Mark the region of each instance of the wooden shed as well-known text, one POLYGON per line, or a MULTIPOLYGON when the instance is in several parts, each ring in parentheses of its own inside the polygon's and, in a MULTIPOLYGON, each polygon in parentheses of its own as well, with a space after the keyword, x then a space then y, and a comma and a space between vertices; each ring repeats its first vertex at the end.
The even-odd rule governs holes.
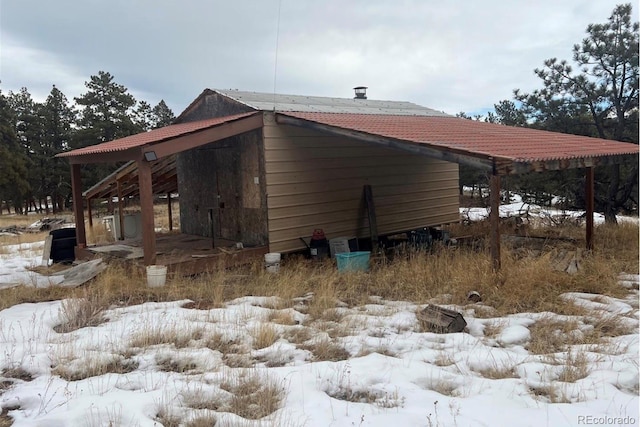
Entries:
MULTIPOLYGON (((458 163, 468 164, 488 171, 492 174, 493 212, 497 212, 500 176, 524 172, 586 167, 588 186, 593 184, 593 166, 619 162, 638 154, 638 146, 613 141, 470 121, 407 102, 315 97, 207 89, 186 108, 174 125, 125 138, 60 154, 68 158, 72 166, 74 200, 81 200, 80 164, 97 162, 132 161, 114 180, 106 179, 91 194, 121 194, 123 188, 138 187, 143 214, 143 243, 145 264, 155 263, 156 245, 152 209, 153 192, 173 192, 172 182, 180 196, 180 221, 182 233, 240 242, 249 247, 261 247, 273 252, 288 252, 304 248, 301 237, 310 236, 314 228, 322 228, 328 237, 349 236, 368 237, 369 226, 363 198, 363 185, 373 189, 379 234, 388 234, 458 221, 458 163)), ((82 203, 75 205, 78 246, 86 245, 82 203)), ((499 241, 497 237, 497 217, 494 213, 493 257, 499 261, 499 241)))
POLYGON ((445 114, 411 103, 266 94, 250 92, 205 90, 180 116, 177 122, 187 122, 234 114, 255 112, 262 117, 263 127, 221 141, 178 153, 176 163, 180 197, 181 229, 183 233, 207 236, 213 232, 222 239, 239 241, 249 245, 268 245, 270 252, 287 252, 303 249, 304 245, 300 238, 308 238, 315 228, 322 228, 328 237, 351 236, 365 237, 370 234, 363 196, 363 185, 370 185, 374 193, 378 233, 386 234, 458 221, 458 164, 412 154, 408 152, 368 143, 344 136, 279 123, 277 113, 293 111, 335 114, 367 114, 379 117, 405 115, 431 117, 445 114))

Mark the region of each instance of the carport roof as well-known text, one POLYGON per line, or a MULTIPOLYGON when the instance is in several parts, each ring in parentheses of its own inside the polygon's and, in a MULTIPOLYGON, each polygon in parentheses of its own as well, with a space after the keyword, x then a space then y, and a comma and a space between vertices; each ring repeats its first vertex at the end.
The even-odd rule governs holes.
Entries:
POLYGON ((602 164, 621 162, 623 156, 638 155, 639 147, 635 144, 589 137, 481 122, 449 116, 401 116, 336 113, 301 112, 279 112, 277 118, 279 123, 309 128, 424 154, 455 162, 466 163, 504 174, 594 166, 602 164))
MULTIPOLYGON (((226 125, 231 134, 238 133, 246 132, 247 127, 254 128, 261 126, 261 117, 257 120, 253 120, 245 126, 240 123, 234 129, 234 123, 241 122, 245 119, 260 114, 255 112, 251 112, 171 125, 165 127, 86 147, 61 153, 56 156, 68 158, 73 163, 103 163, 126 160, 138 160, 142 158, 143 152, 147 149, 155 149, 160 144, 168 142, 173 144, 179 138, 201 135, 205 136, 205 131, 215 128, 220 128, 226 125)), ((188 144, 176 144, 169 149, 165 143, 162 152, 157 153, 159 158, 194 147, 188 144)), ((203 143, 207 142, 205 137, 203 143)))

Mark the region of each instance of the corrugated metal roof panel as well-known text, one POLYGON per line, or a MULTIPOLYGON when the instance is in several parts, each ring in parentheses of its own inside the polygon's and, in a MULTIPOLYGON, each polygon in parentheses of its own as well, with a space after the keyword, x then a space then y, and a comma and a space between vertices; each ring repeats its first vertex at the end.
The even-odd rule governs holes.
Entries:
POLYGON ((388 101, 364 99, 356 99, 293 95, 263 93, 233 90, 214 90, 221 94, 258 110, 283 112, 296 111, 300 112, 341 113, 378 115, 389 115, 428 116, 451 117, 442 112, 408 102, 388 101))
POLYGON ((376 116, 361 114, 338 114, 303 112, 287 112, 281 114, 335 127, 401 140, 469 153, 485 157, 501 158, 516 162, 531 163, 531 162, 638 154, 639 149, 638 145, 603 139, 488 123, 453 117, 383 116, 376 116))
POLYGON ((210 128, 256 114, 252 112, 248 113, 234 115, 198 121, 176 124, 111 141, 58 154, 57 157, 70 157, 91 154, 96 154, 123 151, 133 148, 143 146, 147 144, 159 142, 210 128))

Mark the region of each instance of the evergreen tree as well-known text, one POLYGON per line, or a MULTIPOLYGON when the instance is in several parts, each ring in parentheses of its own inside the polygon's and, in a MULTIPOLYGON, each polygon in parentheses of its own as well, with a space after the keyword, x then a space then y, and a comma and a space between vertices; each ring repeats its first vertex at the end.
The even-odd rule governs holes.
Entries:
POLYGON ((166 104, 164 100, 161 100, 153 109, 153 113, 152 128, 158 128, 162 127, 167 126, 173 123, 175 116, 173 112, 166 104))
MULTIPOLYGON (((536 69, 535 73, 542 79, 543 88, 528 94, 515 91, 515 98, 523 103, 522 110, 534 126, 545 129, 638 143, 637 125, 638 119, 638 22, 631 22, 632 8, 630 4, 616 6, 605 24, 590 24, 587 28, 587 37, 573 48, 573 61, 576 65, 576 69, 565 60, 559 61, 555 58, 546 60, 542 69, 536 69)), ((607 190, 600 188, 596 202, 604 210, 607 222, 615 222, 615 214, 622 208, 628 207, 637 191, 638 173, 637 161, 621 169, 617 164, 604 171, 598 170, 597 181, 605 185, 607 190)))
POLYGON ((10 117, 12 118, 12 124, 24 157, 26 169, 26 174, 25 178, 29 182, 27 193, 22 195, 26 210, 33 204, 37 194, 43 191, 41 177, 42 173, 38 167, 38 158, 40 155, 40 145, 44 132, 40 106, 38 103, 34 102, 27 88, 23 87, 18 93, 10 92, 6 99, 11 109, 10 117))
POLYGON ((22 208, 24 200, 29 190, 29 185, 27 180, 26 157, 20 143, 15 131, 15 114, 12 110, 6 96, 0 92, 0 171, 0 208, 3 200, 8 208, 12 203, 16 212, 22 212, 22 208))
POLYGON ((64 94, 54 86, 44 104, 40 107, 44 130, 40 148, 40 169, 42 173, 43 193, 39 196, 46 198, 50 195, 54 212, 64 209, 64 200, 69 197, 71 191, 70 184, 70 173, 68 164, 64 159, 56 158, 55 155, 63 151, 69 147, 72 135, 72 126, 75 121, 75 113, 64 94))
POLYGON ((142 131, 147 131, 151 129, 154 120, 154 116, 152 108, 150 104, 145 101, 139 101, 132 115, 133 121, 138 128, 142 131))
MULTIPOLYGON (((84 83, 88 91, 75 99, 76 103, 80 106, 78 127, 72 140, 72 148, 79 148, 121 138, 144 131, 140 124, 134 121, 134 113, 133 108, 136 103, 135 99, 124 86, 115 82, 113 77, 109 72, 99 71, 97 75, 91 76, 89 81, 84 83)), ((114 170, 118 165, 93 164, 84 166, 84 186, 91 186, 114 170)))

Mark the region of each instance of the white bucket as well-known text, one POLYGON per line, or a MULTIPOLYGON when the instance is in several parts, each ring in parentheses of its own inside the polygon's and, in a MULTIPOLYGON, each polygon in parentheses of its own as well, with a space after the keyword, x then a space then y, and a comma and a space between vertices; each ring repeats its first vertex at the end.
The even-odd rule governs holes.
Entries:
POLYGON ((165 285, 167 272, 167 267, 160 265, 150 265, 146 267, 146 270, 148 287, 161 287, 165 285))
POLYGON ((280 253, 268 253, 264 255, 265 265, 267 272, 272 273, 277 273, 280 267, 281 255, 280 253))

